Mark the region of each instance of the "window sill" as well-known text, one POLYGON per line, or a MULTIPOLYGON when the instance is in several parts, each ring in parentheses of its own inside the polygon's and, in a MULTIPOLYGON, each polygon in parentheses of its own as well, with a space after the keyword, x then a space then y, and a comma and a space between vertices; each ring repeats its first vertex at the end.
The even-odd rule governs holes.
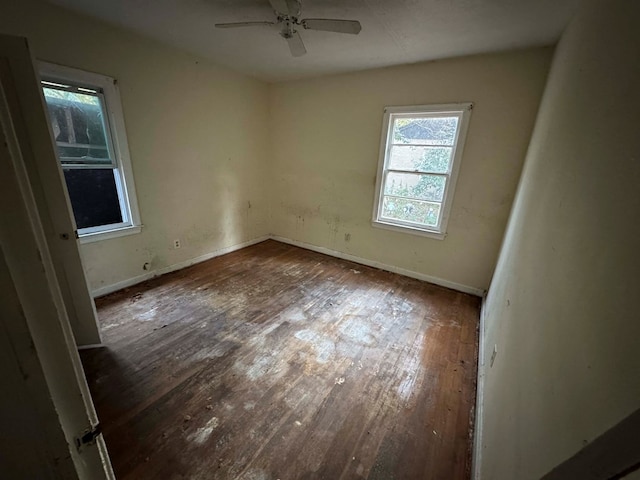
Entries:
POLYGON ((139 226, 132 226, 111 230, 89 234, 80 235, 79 240, 81 244, 91 243, 104 240, 140 233, 143 226, 137 225, 139 226))
POLYGON ((433 231, 424 230, 417 228, 406 226, 397 225, 374 220, 372 222, 372 226, 378 228, 416 235, 435 239, 440 240, 444 240, 446 237, 446 233, 441 233, 433 231))

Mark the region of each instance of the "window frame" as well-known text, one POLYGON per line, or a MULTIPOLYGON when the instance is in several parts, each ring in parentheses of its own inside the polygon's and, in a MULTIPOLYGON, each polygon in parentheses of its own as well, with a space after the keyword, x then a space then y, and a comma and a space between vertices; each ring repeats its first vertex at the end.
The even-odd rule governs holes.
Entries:
POLYGON ((380 228, 414 234, 442 240, 447 237, 447 227, 459 172, 473 104, 471 101, 447 104, 406 106, 388 106, 384 108, 377 174, 376 179, 372 221, 372 226, 380 228), (408 170, 399 170, 388 168, 392 145, 393 126, 395 118, 437 118, 447 116, 457 116, 459 120, 455 139, 452 148, 451 160, 448 173, 426 172, 422 174, 447 177, 439 218, 439 223, 436 227, 382 217, 382 204, 384 197, 383 190, 389 172, 395 172, 413 174, 408 170))
MULTIPOLYGON (((94 90, 105 112, 105 131, 108 149, 113 153, 113 164, 77 165, 63 163, 59 157, 57 145, 49 124, 53 143, 56 148, 56 155, 61 169, 102 168, 114 170, 114 175, 123 221, 118 223, 78 229, 78 236, 81 244, 87 243, 139 233, 142 227, 137 200, 121 101, 117 82, 114 78, 104 75, 38 60, 38 69, 42 86, 42 81, 54 83, 68 84, 74 87, 94 90)), ((44 105, 48 116, 48 109, 43 95, 44 105)))

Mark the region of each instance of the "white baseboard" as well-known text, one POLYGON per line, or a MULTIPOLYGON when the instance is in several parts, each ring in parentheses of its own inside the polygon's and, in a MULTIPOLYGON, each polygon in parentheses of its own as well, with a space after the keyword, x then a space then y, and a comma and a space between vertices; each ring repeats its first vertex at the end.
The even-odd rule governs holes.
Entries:
POLYGON ((484 391, 485 369, 486 364, 485 359, 485 327, 486 303, 487 295, 483 296, 480 315, 479 334, 478 370, 476 391, 475 422, 473 440, 472 463, 472 480, 481 480, 481 470, 480 470, 482 454, 483 418, 484 391))
POLYGON ((484 295, 484 290, 477 288, 453 282, 421 273, 367 259, 353 255, 319 246, 314 245, 274 235, 270 235, 272 239, 278 241, 339 258, 372 267, 435 284, 441 286, 465 293, 475 295, 480 297, 484 295))
POLYGON ((327 248, 274 235, 265 235, 246 242, 219 249, 207 254, 165 267, 109 285, 98 288, 92 291, 92 296, 96 298, 137 284, 158 276, 178 270, 261 242, 271 238, 271 239, 346 260, 424 281, 462 292, 478 296, 483 296, 485 292, 481 289, 453 282, 421 273, 371 260, 327 248))
POLYGON ((132 286, 158 276, 185 268, 198 263, 253 245, 269 239, 270 235, 266 235, 248 241, 220 249, 214 251, 204 255, 171 265, 131 278, 109 285, 98 288, 92 291, 92 296, 95 298, 132 286))

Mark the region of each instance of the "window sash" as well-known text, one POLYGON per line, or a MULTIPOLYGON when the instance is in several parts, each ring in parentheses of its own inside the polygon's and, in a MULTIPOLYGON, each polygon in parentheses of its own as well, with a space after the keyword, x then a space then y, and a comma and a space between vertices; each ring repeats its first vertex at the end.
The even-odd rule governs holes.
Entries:
MULTIPOLYGON (((391 144, 385 153, 385 163, 384 167, 386 170, 424 173, 435 174, 450 174, 452 169, 455 147, 445 146, 437 146, 427 145, 426 148, 437 148, 450 149, 446 169, 436 169, 436 170, 425 168, 404 168, 401 166, 390 167, 391 164, 395 164, 402 163, 402 159, 397 157, 403 157, 398 149, 394 155, 394 149, 401 148, 424 148, 425 146, 421 145, 391 144)), ((433 159, 429 159, 426 164, 430 164, 433 159)), ((425 151, 421 154, 426 155, 427 151, 425 151)))
POLYGON ((142 228, 130 155, 120 94, 117 82, 114 78, 105 75, 56 64, 39 61, 38 66, 40 77, 44 82, 43 87, 59 87, 82 94, 97 94, 101 96, 101 104, 108 131, 106 138, 112 153, 109 156, 112 161, 112 165, 99 165, 99 162, 87 167, 74 163, 61 163, 61 168, 65 169, 84 168, 106 168, 117 169, 113 176, 117 179, 117 190, 121 213, 125 222, 79 230, 80 243, 86 243, 138 233, 142 228))
MULTIPOLYGON (((125 188, 122 177, 122 173, 118 168, 108 167, 104 167, 114 170, 114 179, 118 198, 118 202, 122 218, 122 222, 101 225, 83 228, 78 228, 78 235, 87 235, 121 229, 133 226, 133 220, 129 212, 129 208, 127 206, 127 197, 125 192, 125 188)), ((91 165, 78 167, 79 166, 71 166, 63 165, 63 169, 86 168, 97 168, 91 165)))
MULTIPOLYGON (((435 228, 435 227, 424 222, 416 222, 409 220, 401 219, 390 217, 384 215, 384 207, 380 214, 380 218, 384 219, 394 224, 398 224, 403 226, 407 226, 411 228, 423 228, 427 226, 431 228, 435 228)), ((383 204, 385 198, 392 198, 401 199, 415 200, 422 203, 436 205, 439 207, 440 211, 444 207, 442 202, 431 201, 422 199, 411 199, 407 197, 398 196, 394 195, 390 195, 384 194, 381 198, 383 204)), ((439 215, 438 219, 440 222, 441 215, 439 215)))
MULTIPOLYGON (((447 197, 447 191, 449 184, 450 175, 448 174, 437 173, 421 172, 398 170, 388 169, 384 171, 384 177, 380 193, 381 197, 394 197, 427 202, 432 203, 444 204, 447 197), (444 177, 445 179, 444 191, 443 192, 442 201, 434 200, 428 200, 423 198, 393 194, 386 194, 386 190, 388 175, 390 173, 413 174, 418 176, 425 175, 444 177)), ((381 212, 379 216, 383 216, 381 212)), ((382 205, 382 199, 380 204, 382 205)))
POLYGON ((385 108, 378 174, 376 185, 376 201, 374 205, 373 225, 388 228, 398 227, 410 229, 416 233, 443 239, 453 199, 451 197, 457 178, 472 105, 470 102, 457 104, 407 107, 389 107, 385 108), (456 129, 453 139, 453 143, 430 143, 426 142, 414 143, 400 143, 394 141, 394 131, 397 119, 425 119, 450 118, 457 117, 456 129), (392 147, 442 147, 451 148, 451 154, 447 172, 418 169, 389 168, 392 147), (444 177, 445 181, 442 201, 428 200, 412 196, 390 195, 386 193, 389 173, 408 174, 420 174, 444 177), (384 215, 383 201, 386 197, 391 197, 434 204, 439 206, 438 223, 435 227, 426 223, 395 219, 384 215))
POLYGON ((455 144, 426 144, 413 143, 409 144, 403 143, 390 143, 389 145, 390 147, 394 146, 415 147, 444 147, 451 148, 455 147, 455 144))
POLYGON ((446 202, 450 183, 451 172, 454 166, 456 149, 459 137, 462 116, 462 112, 431 113, 413 114, 409 113, 403 114, 389 114, 387 141, 384 158, 383 172, 383 179, 380 188, 377 220, 389 223, 430 231, 440 233, 443 220, 444 206, 446 202), (395 121, 398 118, 416 119, 425 118, 449 118, 458 117, 458 124, 454 135, 455 141, 452 145, 430 144, 413 144, 396 143, 392 141, 395 121), (387 168, 391 158, 391 151, 393 146, 422 147, 448 147, 452 149, 447 173, 424 170, 408 170, 387 168), (389 195, 385 193, 387 185, 388 174, 392 172, 403 173, 425 174, 445 177, 445 184, 442 201, 434 201, 408 196, 389 195), (439 204, 440 208, 437 225, 433 226, 422 222, 414 222, 397 219, 384 216, 383 207, 384 197, 393 197, 439 204))
POLYGON ((43 88, 47 88, 97 97, 102 115, 106 147, 57 141, 55 146, 100 149, 106 149, 108 153, 108 159, 68 157, 60 156, 56 148, 56 155, 63 169, 109 169, 113 170, 122 222, 100 225, 78 229, 78 236, 88 235, 117 230, 133 226, 133 223, 128 204, 128 195, 124 184, 123 173, 119 165, 113 141, 111 127, 111 119, 108 113, 105 96, 101 88, 73 82, 64 82, 53 80, 44 76, 41 82, 43 88))
POLYGON ((46 77, 42 77, 41 82, 45 88, 49 88, 78 93, 90 95, 94 95, 102 92, 102 89, 98 87, 88 86, 89 85, 81 86, 83 82, 76 82, 70 83, 54 80, 49 79, 45 76, 46 77))
POLYGON ((106 149, 108 154, 108 158, 76 157, 67 157, 61 156, 56 152, 58 158, 60 162, 64 167, 83 168, 118 168, 118 163, 116 157, 111 130, 109 117, 106 105, 106 101, 102 89, 95 87, 90 88, 72 84, 58 82, 46 79, 41 79, 42 87, 66 92, 77 93, 89 96, 93 96, 97 98, 103 120, 106 147, 98 145, 80 144, 56 141, 56 145, 60 147, 85 148, 97 149, 98 150, 106 149))
POLYGON ((61 162, 62 169, 118 169, 117 165, 112 164, 96 163, 84 163, 80 164, 76 163, 65 163, 61 162))
POLYGON ((385 176, 389 173, 411 174, 420 175, 427 175, 445 177, 449 178, 450 174, 449 173, 445 173, 433 171, 419 170, 415 170, 393 169, 389 168, 384 170, 385 176))

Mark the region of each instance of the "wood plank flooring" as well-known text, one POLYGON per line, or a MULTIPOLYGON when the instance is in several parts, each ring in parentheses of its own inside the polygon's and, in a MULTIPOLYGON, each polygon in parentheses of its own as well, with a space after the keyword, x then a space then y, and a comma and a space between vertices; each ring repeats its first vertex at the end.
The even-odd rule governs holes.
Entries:
POLYGON ((267 241, 96 300, 106 347, 80 352, 118 480, 229 479, 253 480, 342 479, 470 479, 472 428, 476 386, 479 298, 273 241, 267 241))

